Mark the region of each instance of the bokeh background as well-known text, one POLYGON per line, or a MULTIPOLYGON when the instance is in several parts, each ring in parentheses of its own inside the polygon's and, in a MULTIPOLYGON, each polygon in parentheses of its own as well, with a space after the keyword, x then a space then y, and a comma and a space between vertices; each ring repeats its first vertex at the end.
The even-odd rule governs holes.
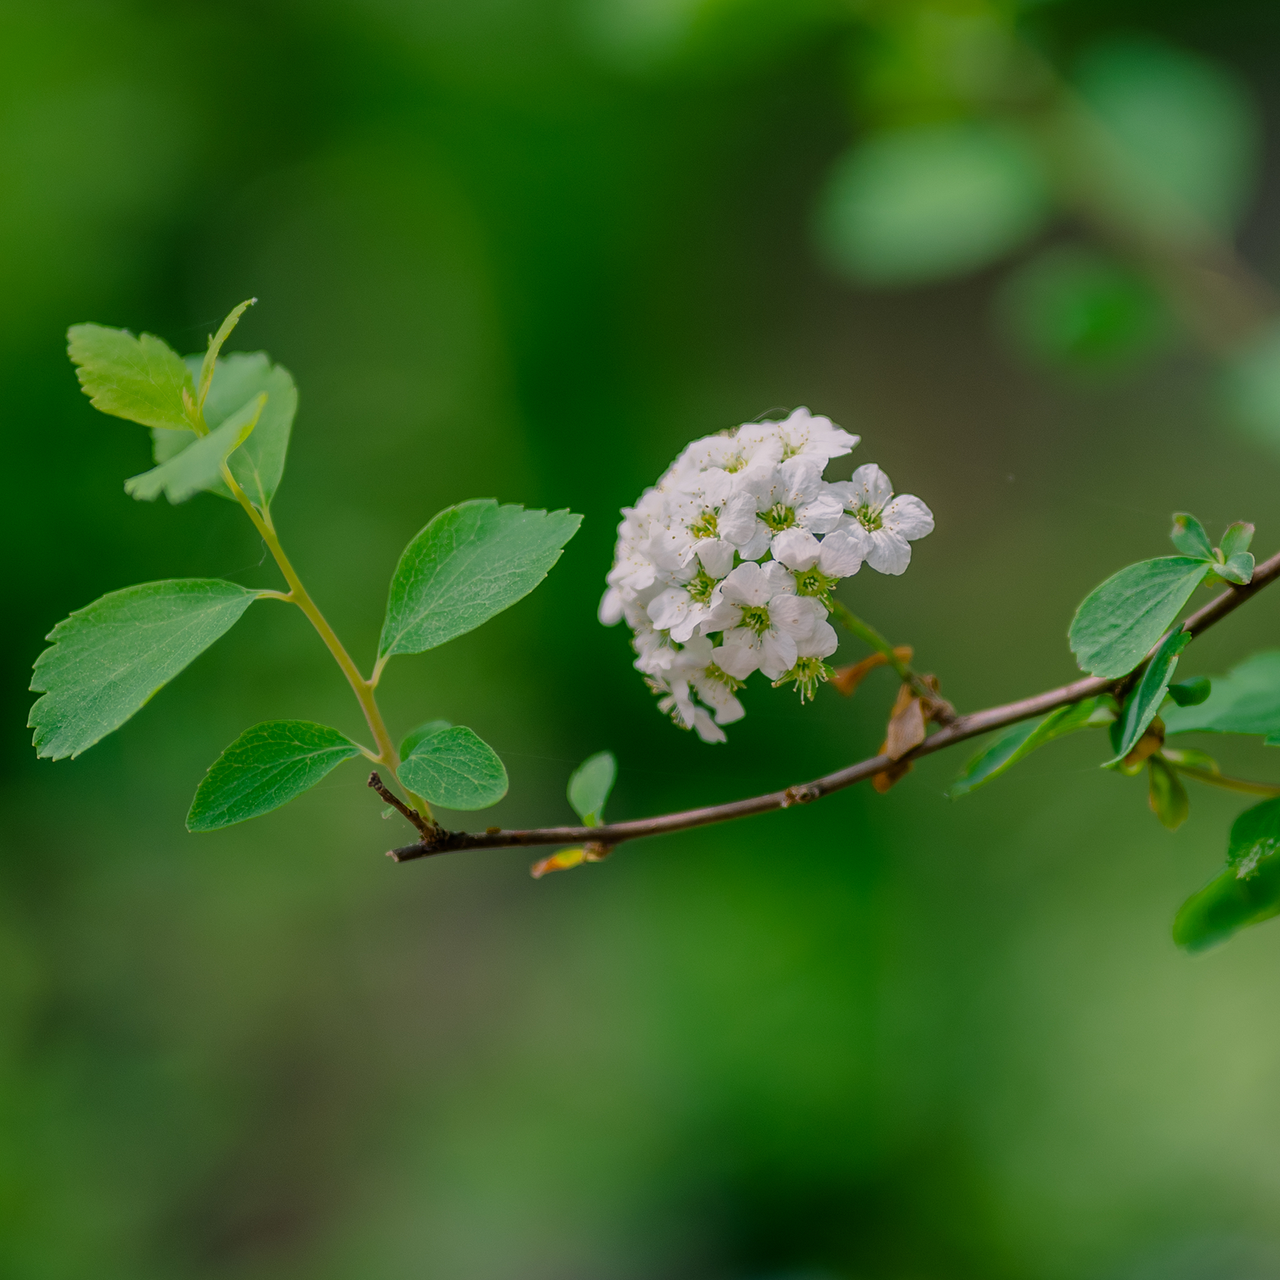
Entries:
MULTIPOLYGON (((726 746, 707 747, 663 721, 631 665, 625 635, 594 620, 618 514, 692 437, 804 403, 865 437, 830 475, 874 459, 938 517, 903 579, 859 575, 844 594, 969 710, 1072 678, 1065 628, 1079 598, 1121 564, 1165 552, 1169 512, 1256 521, 1261 555, 1279 546, 1280 427, 1268 277, 1280 271, 1280 10, 1268 0, 1053 0, 1021 6, 992 0, 135 0, 0 3, 0 414, 4 445, 3 787, 0 798, 0 1275, 23 1280, 242 1278, 506 1280, 1258 1280, 1280 1276, 1280 926, 1263 926, 1196 960, 1170 942, 1173 910, 1219 868, 1236 800, 1196 793, 1189 823, 1172 837, 1147 812, 1143 782, 1101 773, 1088 735, 1056 745, 962 803, 943 797, 960 753, 932 756, 886 797, 858 788, 812 807, 622 849, 608 862, 533 882, 518 850, 392 866, 381 854, 406 838, 347 765, 290 808, 213 836, 187 836, 181 820, 203 768, 248 724, 295 715, 358 731, 356 704, 301 615, 262 605, 123 729, 76 762, 36 762, 24 726, 30 665, 53 622, 110 589, 156 577, 206 575, 277 585, 240 512, 208 494, 177 508, 132 503, 120 482, 148 465, 146 432, 91 410, 64 355, 65 326, 86 319, 152 331, 191 351, 235 301, 258 296, 231 345, 268 351, 296 374, 301 405, 276 519, 297 565, 362 664, 371 659, 390 573, 403 544, 443 505, 480 495, 584 512, 584 527, 542 589, 473 636, 393 665, 382 688, 394 730, 437 715, 472 726, 504 754, 513 788, 489 822, 567 822, 564 784, 577 761, 609 747, 621 763, 611 816, 630 817, 795 783, 875 750, 894 689, 881 671, 849 702, 826 690, 812 709, 760 683, 726 746)), ((1214 673, 1275 640, 1279 602, 1263 597, 1190 650, 1182 674, 1214 673)), ((1247 743, 1229 757, 1243 772, 1276 777, 1274 757, 1247 743)))

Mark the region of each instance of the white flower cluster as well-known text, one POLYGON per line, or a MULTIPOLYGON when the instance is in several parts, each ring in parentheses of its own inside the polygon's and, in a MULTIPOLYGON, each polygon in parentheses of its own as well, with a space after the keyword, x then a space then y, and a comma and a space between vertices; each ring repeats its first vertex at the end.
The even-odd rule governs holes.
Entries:
POLYGON ((910 562, 910 542, 933 531, 933 515, 916 496, 893 494, 889 478, 874 463, 857 468, 849 482, 826 482, 822 474, 830 459, 850 453, 860 439, 800 407, 784 421, 748 425, 694 441, 632 509, 626 507, 599 617, 606 626, 624 619, 632 629, 637 667, 660 698, 659 707, 682 727, 695 729, 705 742, 724 741, 723 726, 745 715, 735 693, 757 668, 777 686, 791 681, 805 700, 830 673, 823 661, 837 650, 837 636, 828 621, 834 586, 866 563, 882 573, 902 574, 910 562))

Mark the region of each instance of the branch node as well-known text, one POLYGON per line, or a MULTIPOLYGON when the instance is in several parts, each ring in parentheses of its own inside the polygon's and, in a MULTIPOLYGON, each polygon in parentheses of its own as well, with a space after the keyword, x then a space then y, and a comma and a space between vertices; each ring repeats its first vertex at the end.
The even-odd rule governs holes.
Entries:
POLYGON ((415 809, 411 809, 384 785, 377 771, 372 771, 366 784, 385 801, 393 807, 421 833, 424 846, 431 846, 442 832, 437 824, 428 821, 415 809))
POLYGON ((808 783, 791 786, 784 790, 781 807, 785 809, 797 805, 802 805, 810 803, 820 798, 822 794, 821 790, 815 783, 808 783))

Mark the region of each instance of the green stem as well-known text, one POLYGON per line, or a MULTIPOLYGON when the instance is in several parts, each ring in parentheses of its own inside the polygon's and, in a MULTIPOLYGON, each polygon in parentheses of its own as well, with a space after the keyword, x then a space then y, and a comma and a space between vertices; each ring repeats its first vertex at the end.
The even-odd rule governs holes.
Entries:
POLYGON ((1194 766, 1182 765, 1168 761, 1178 772, 1204 783, 1240 793, 1273 797, 1280 796, 1280 786, 1240 779, 1217 773, 1194 766))
MULTIPOLYGON (((233 477, 225 461, 221 469, 223 479, 263 539, 290 588, 289 594, 274 593, 280 598, 297 605, 310 621, 342 671, 357 698, 375 741, 379 753, 373 760, 394 770, 400 765, 398 753, 385 724, 376 699, 374 683, 364 678, 331 626, 311 597, 284 551, 268 511, 259 511, 233 477)), ((410 798, 421 815, 429 822, 435 822, 430 807, 421 797, 409 793, 410 798)))
POLYGON ((833 609, 840 623, 887 659, 888 663, 904 682, 908 683, 919 692, 929 693, 922 686, 917 674, 894 653, 893 647, 879 632, 856 616, 847 607, 837 600, 833 600, 833 609))

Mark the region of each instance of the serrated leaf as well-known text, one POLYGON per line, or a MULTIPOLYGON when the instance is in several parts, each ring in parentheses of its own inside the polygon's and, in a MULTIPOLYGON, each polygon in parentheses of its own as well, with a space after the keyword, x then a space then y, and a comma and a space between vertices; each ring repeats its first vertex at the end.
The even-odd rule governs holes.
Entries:
POLYGON ((1245 585, 1251 581, 1255 565, 1254 558, 1249 552, 1237 552, 1228 559, 1225 564, 1216 565, 1215 571, 1220 578, 1237 585, 1245 585))
POLYGON ((193 396, 194 389, 191 376, 182 359, 161 339, 146 333, 137 338, 128 331, 90 323, 75 325, 68 330, 68 354, 77 367, 77 376, 84 391, 98 410, 155 428, 171 430, 193 430, 193 425, 184 403, 183 392, 193 396))
POLYGON ((418 744, 437 733, 452 727, 451 722, 441 719, 436 719, 419 725, 405 736, 399 747, 399 754, 402 759, 411 754, 418 744))
POLYGON ((149 471, 124 481, 126 493, 138 500, 153 501, 163 492, 171 503, 178 504, 219 482, 222 464, 235 454, 254 431, 268 398, 260 394, 205 436, 199 438, 167 461, 149 471))
POLYGON ((197 409, 203 410, 213 377, 219 354, 223 345, 247 308, 255 303, 257 299, 248 299, 237 306, 228 314, 215 334, 210 337, 207 350, 202 360, 197 385, 197 409))
POLYGON ((1167 692, 1178 707, 1197 706, 1209 697, 1213 685, 1208 677, 1198 676, 1186 680, 1170 684, 1167 692))
POLYGON ((1207 573, 1208 562, 1193 557, 1166 557, 1133 564, 1118 572, 1089 594, 1078 609, 1069 629, 1070 645, 1082 670, 1106 679, 1125 675, 1138 665, 1169 627, 1207 573))
POLYGON ((604 822, 604 808, 616 779, 617 770, 616 759, 610 751, 602 751, 588 758, 572 773, 567 789, 567 794, 570 804, 586 826, 598 826, 604 822))
POLYGON ((1038 152, 1018 131, 974 121, 920 126, 883 133, 859 143, 836 164, 821 200, 815 232, 825 256, 837 271, 859 281, 885 285, 913 284, 962 274, 993 262, 1034 235, 1051 211, 1047 177, 1038 152))
POLYGON ((1120 763, 1134 748, 1159 711, 1180 654, 1193 637, 1187 632, 1180 629, 1171 632, 1162 642, 1145 669, 1137 685, 1129 695, 1122 710, 1115 736, 1118 740, 1115 758, 1107 763, 1113 765, 1120 763))
POLYGON ((138 585, 110 593, 59 623, 46 638, 54 643, 36 660, 31 689, 44 694, 32 707, 27 726, 36 730, 33 741, 39 756, 60 759, 78 755, 129 719, 161 688, 232 626, 258 595, 226 580, 178 579, 138 585))
POLYGON ((379 649, 380 664, 392 655, 423 652, 476 628, 532 591, 545 577, 581 523, 581 516, 567 512, 527 511, 516 505, 499 506, 494 499, 472 500, 442 511, 415 537, 404 552, 393 577, 379 649))
POLYGON ((1189 815, 1189 798, 1185 788, 1173 769, 1156 754, 1148 759, 1149 788, 1148 805, 1164 827, 1172 832, 1180 827, 1189 815))
POLYGON ((1254 535, 1255 527, 1252 523, 1241 521, 1234 523, 1225 531, 1221 541, 1220 549, 1224 557, 1228 559, 1238 553, 1248 551, 1254 535))
MULTIPOLYGON (((283 473, 297 404, 297 391, 290 372, 282 366, 272 365, 268 357, 262 353, 234 353, 218 360, 203 416, 214 430, 256 396, 265 393, 268 397, 254 432, 228 462, 234 477, 258 509, 265 509, 276 494, 283 473)), ((167 461, 188 445, 189 439, 166 432, 152 432, 156 463, 167 461)), ((208 491, 233 501, 233 495, 217 475, 207 487, 208 491)), ((194 370, 200 365, 197 357, 188 357, 188 365, 194 370)))
POLYGON ((1227 675, 1213 678, 1211 691, 1207 699, 1197 705, 1182 707, 1166 707, 1162 713, 1167 735, 1198 731, 1268 735, 1280 733, 1280 649, 1257 653, 1236 666, 1227 675))
POLYGON ((1208 560, 1213 559, 1213 546, 1203 526, 1194 516, 1187 513, 1175 513, 1170 537, 1177 550, 1187 556, 1208 560))
POLYGON ((953 799, 968 794, 1006 771, 1039 747, 1055 739, 1102 721, 1095 716, 1110 700, 1100 696, 1058 709, 1041 719, 1022 722, 989 744, 972 759, 946 793, 953 799))
POLYGON ((1280 914, 1280 799, 1270 799, 1242 813, 1233 824, 1229 840, 1227 869, 1187 901, 1178 912, 1173 929, 1174 941, 1189 950, 1201 950, 1223 941, 1239 929, 1280 914))
POLYGON ((336 730, 303 719, 263 722, 243 732, 214 762, 199 785, 186 820, 188 831, 207 832, 241 822, 278 808, 321 781, 338 764, 362 754, 360 748, 336 730))
POLYGON ((494 750, 469 728, 455 726, 431 735, 418 744, 396 771, 404 787, 432 804, 458 810, 477 810, 496 804, 506 793, 509 784, 505 768, 494 750))

